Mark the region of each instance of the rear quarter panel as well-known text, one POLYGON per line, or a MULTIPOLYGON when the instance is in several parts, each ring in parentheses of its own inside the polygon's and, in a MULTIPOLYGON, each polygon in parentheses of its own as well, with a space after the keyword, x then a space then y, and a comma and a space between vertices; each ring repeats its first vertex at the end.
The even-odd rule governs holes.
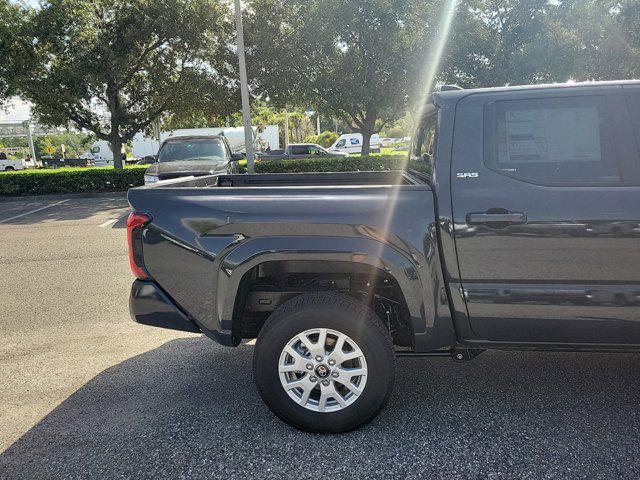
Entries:
MULTIPOLYGON (((253 266, 267 260, 288 259, 306 259, 357 262, 376 266, 394 276, 403 290, 412 318, 416 335, 416 350, 431 349, 438 322, 450 324, 446 319, 449 315, 438 252, 433 195, 427 185, 400 186, 290 187, 235 188, 175 188, 131 189, 128 200, 135 211, 148 213, 153 220, 144 233, 144 256, 147 269, 167 293, 204 328, 230 334, 236 293, 242 275, 253 266)), ((448 329, 445 338, 435 343, 452 342, 448 329)))

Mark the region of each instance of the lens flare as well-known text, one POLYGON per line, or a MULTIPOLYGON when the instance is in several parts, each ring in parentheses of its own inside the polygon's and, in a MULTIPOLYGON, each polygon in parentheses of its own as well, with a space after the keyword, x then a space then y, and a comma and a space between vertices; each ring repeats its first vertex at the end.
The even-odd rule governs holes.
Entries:
POLYGON ((437 31, 438 37, 426 58, 420 84, 421 88, 421 92, 416 110, 418 114, 415 118, 420 119, 428 102, 428 98, 434 87, 440 67, 443 54, 449 39, 451 29, 458 5, 459 0, 447 0, 442 13, 437 31))
MULTIPOLYGON (((426 58, 420 83, 422 88, 419 97, 419 103, 415 109, 417 114, 416 119, 421 119, 425 111, 429 96, 433 89, 440 67, 441 62, 449 37, 459 0, 446 0, 439 23, 437 39, 426 58)), ((379 243, 376 260, 380 260, 380 268, 384 269, 385 265, 381 258, 386 244, 395 243, 394 239, 390 238, 390 229, 395 213, 402 183, 402 176, 396 182, 390 190, 384 216, 376 236, 379 243)), ((406 170, 410 155, 410 151, 400 169, 406 170)), ((369 282, 372 289, 375 284, 373 280, 369 282)))

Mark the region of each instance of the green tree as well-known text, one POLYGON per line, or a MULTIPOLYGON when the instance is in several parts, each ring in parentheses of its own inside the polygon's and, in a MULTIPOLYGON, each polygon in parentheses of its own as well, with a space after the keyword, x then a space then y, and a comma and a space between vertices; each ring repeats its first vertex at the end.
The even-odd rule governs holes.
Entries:
POLYGON ((46 156, 51 156, 55 154, 57 150, 52 141, 50 137, 42 137, 37 143, 39 154, 36 156, 48 155, 46 156))
POLYGON ((460 0, 452 30, 452 38, 442 66, 441 80, 447 83, 455 83, 466 88, 473 87, 500 86, 510 84, 528 84, 555 81, 565 81, 572 75, 572 36, 570 30, 559 23, 558 14, 559 3, 546 0, 460 0))
POLYGON ((423 64, 415 59, 424 58, 424 50, 430 39, 429 30, 439 6, 446 2, 427 2, 415 0, 252 0, 249 4, 247 25, 248 59, 249 72, 254 84, 254 92, 267 96, 277 106, 292 104, 304 109, 309 107, 342 120, 354 131, 361 132, 364 138, 363 154, 369 153, 370 136, 403 114, 406 109, 408 95, 423 64))
MULTIPOLYGON (((61 145, 65 145, 65 156, 68 158, 78 157, 87 151, 95 140, 95 136, 92 134, 68 132, 53 135, 49 135, 45 137, 36 137, 36 145, 45 142, 55 148, 55 151, 61 151, 61 145)), ((21 142, 18 146, 26 145, 26 138, 21 138, 21 142)), ((44 149, 40 148, 41 152, 44 149)))
MULTIPOLYGON (((77 127, 94 133, 97 138, 109 141, 113 152, 120 152, 122 145, 166 112, 177 114, 194 109, 194 105, 206 102, 222 110, 233 104, 229 86, 231 28, 226 5, 216 0, 55 0, 48 0, 39 9, 23 11, 27 19, 19 33, 22 40, 12 53, 12 58, 21 58, 22 66, 16 74, 16 86, 24 98, 33 102, 36 114, 42 122, 51 125, 66 125, 70 122, 77 127)), ((114 155, 114 165, 120 169, 123 165, 118 155, 114 155)))
POLYGON ((579 80, 613 80, 629 78, 637 78, 640 74, 640 31, 637 27, 640 23, 640 3, 636 0, 563 0, 556 9, 557 22, 564 27, 572 39, 571 60, 572 78, 579 80))
POLYGON ((334 132, 330 131, 324 131, 319 135, 313 135, 307 136, 304 140, 305 142, 318 144, 324 147, 330 147, 338 138, 338 134, 334 132))
POLYGON ((452 31, 452 39, 443 63, 440 80, 446 83, 456 83, 464 87, 476 87, 553 82, 564 82, 568 80, 607 80, 637 78, 640 73, 640 3, 636 0, 460 0, 452 31))
POLYGON ((14 62, 16 59, 12 53, 15 49, 19 41, 19 29, 24 20, 24 10, 22 6, 13 3, 8 0, 0 0, 0 107, 2 107, 6 99, 12 96, 15 92, 13 78, 13 73, 15 70, 14 62))
POLYGON ((380 132, 381 136, 385 137, 394 138, 402 138, 408 136, 412 134, 415 122, 411 114, 407 113, 394 124, 390 125, 380 132))

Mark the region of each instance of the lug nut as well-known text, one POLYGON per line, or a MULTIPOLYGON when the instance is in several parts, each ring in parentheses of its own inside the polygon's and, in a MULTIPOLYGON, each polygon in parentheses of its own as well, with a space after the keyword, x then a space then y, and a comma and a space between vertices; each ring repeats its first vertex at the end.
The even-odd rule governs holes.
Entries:
POLYGON ((339 373, 336 371, 332 373, 332 377, 337 378, 339 377, 339 373))
POLYGON ((328 380, 324 380, 323 382, 322 380, 322 385, 326 386, 330 386, 329 385, 330 382, 328 380))
POLYGON ((311 370, 313 369, 313 365, 310 363, 306 365, 307 370, 311 370))
POLYGON ((314 376, 311 376, 309 380, 312 382, 316 382, 317 380, 318 379, 314 376))
POLYGON ((460 353, 456 355, 456 358, 460 360, 464 359, 463 358, 463 354, 460 353))
POLYGON ((330 366, 334 366, 336 362, 334 361, 336 360, 330 359, 328 362, 328 363, 330 366))
POLYGON ((323 357, 319 355, 315 357, 316 361, 321 362, 323 358, 321 358, 323 357))

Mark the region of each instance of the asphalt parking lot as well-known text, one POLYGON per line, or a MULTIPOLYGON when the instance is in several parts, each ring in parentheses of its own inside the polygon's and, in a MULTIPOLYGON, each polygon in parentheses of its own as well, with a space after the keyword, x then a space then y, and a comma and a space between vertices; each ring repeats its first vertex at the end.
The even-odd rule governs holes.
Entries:
POLYGON ((127 301, 131 279, 126 252, 124 222, 128 208, 123 194, 84 198, 61 197, 0 200, 0 335, 0 479, 83 478, 640 478, 640 355, 497 352, 485 353, 469 363, 457 364, 447 359, 398 359, 396 385, 390 405, 373 423, 345 435, 323 436, 299 432, 276 420, 261 402, 251 381, 251 345, 228 350, 198 335, 160 330, 135 324, 128 318, 127 301))

